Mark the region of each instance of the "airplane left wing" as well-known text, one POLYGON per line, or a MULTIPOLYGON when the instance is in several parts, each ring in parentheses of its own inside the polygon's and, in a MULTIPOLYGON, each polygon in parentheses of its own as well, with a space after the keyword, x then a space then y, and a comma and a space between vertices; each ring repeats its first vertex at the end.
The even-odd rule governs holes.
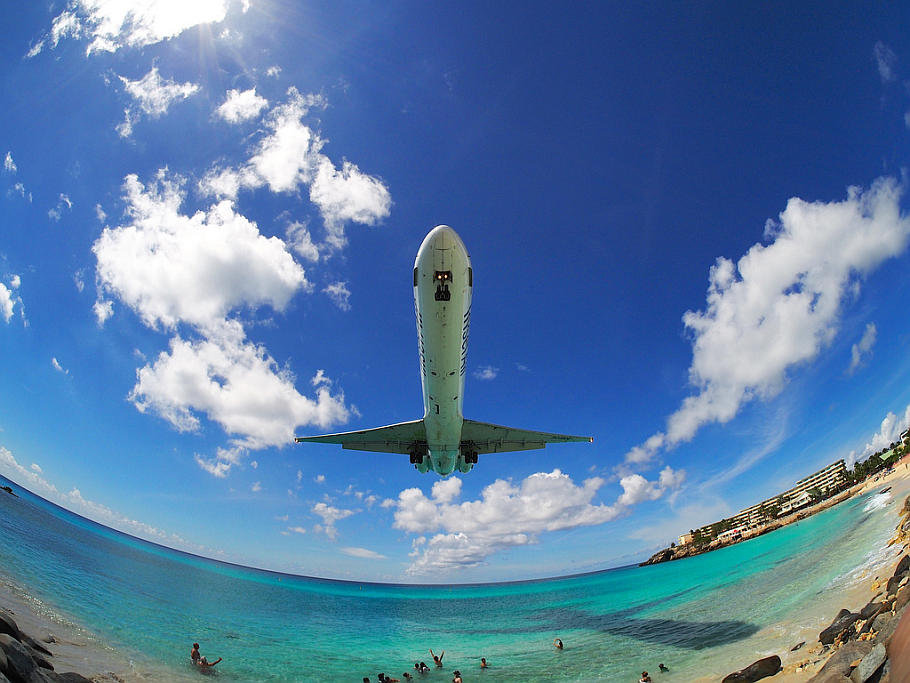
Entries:
POLYGON ((309 442, 341 444, 344 449, 407 454, 414 450, 414 446, 421 444, 426 445, 426 431, 422 419, 371 429, 308 437, 295 437, 295 443, 309 442))
POLYGON ((576 436, 519 429, 465 419, 463 425, 461 437, 462 444, 469 442, 473 444, 473 450, 478 454, 540 449, 544 448, 547 443, 582 442, 593 442, 593 438, 585 436, 576 436))

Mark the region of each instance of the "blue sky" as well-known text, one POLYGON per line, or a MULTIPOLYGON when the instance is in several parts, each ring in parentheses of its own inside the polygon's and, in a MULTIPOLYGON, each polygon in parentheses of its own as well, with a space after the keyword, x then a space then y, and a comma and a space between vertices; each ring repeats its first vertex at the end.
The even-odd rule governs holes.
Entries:
POLYGON ((3 9, 0 203, 0 473, 80 514, 162 544, 256 567, 334 578, 430 582, 507 580, 594 570, 640 560, 681 533, 775 494, 835 459, 861 460, 890 441, 910 422, 910 227, 906 171, 910 120, 910 10, 904 7, 718 3, 523 5, 476 3, 293 3, 274 0, 154 1, 128 11, 112 0, 24 3, 3 9), (454 226, 471 252, 475 277, 465 416, 511 426, 594 436, 594 443, 483 457, 472 473, 444 478, 416 473, 404 457, 290 443, 293 436, 371 427, 422 416, 410 272, 417 247, 433 225, 454 226))

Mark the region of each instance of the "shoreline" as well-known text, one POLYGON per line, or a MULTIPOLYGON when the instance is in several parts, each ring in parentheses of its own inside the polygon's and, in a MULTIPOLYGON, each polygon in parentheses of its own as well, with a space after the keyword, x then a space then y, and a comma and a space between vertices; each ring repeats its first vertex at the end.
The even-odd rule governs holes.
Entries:
MULTIPOLYGON (((9 611, 23 633, 42 643, 53 654, 49 659, 57 671, 75 672, 96 683, 127 683, 164 680, 192 680, 190 672, 174 671, 175 663, 143 661, 141 652, 132 652, 129 647, 112 648, 104 640, 57 609, 50 595, 46 602, 18 583, 17 577, 0 575, 0 612, 9 611)), ((720 681, 724 676, 717 669, 732 672, 761 656, 778 652, 783 666, 777 674, 764 679, 778 683, 805 683, 823 669, 840 650, 823 650, 818 643, 819 632, 828 626, 841 606, 858 611, 874 597, 877 591, 870 590, 870 584, 886 582, 891 575, 898 549, 905 556, 906 551, 902 542, 890 551, 882 546, 880 559, 860 564, 844 574, 844 586, 831 596, 808 599, 803 602, 806 607, 804 616, 773 624, 762 629, 760 639, 764 643, 751 658, 740 653, 719 652, 718 665, 711 667, 715 673, 698 681, 720 681), (794 653, 789 649, 802 639, 806 643, 794 653)), ((910 493, 910 469, 903 467, 876 481, 865 482, 850 490, 850 498, 892 485, 887 514, 895 513, 892 527, 897 525, 901 507, 910 493)))

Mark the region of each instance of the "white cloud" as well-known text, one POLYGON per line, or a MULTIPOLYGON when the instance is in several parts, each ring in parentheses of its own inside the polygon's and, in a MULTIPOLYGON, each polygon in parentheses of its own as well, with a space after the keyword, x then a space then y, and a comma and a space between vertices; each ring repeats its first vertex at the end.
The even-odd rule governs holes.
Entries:
POLYGON ((21 281, 18 275, 13 275, 10 279, 10 284, 8 288, 4 283, 0 282, 0 315, 6 323, 9 323, 14 313, 14 309, 17 303, 22 307, 22 301, 15 291, 19 288, 21 281))
POLYGON ((207 459, 198 454, 194 454, 194 458, 197 464, 205 471, 217 478, 225 478, 231 469, 231 464, 225 461, 216 459, 207 459))
MULTIPOLYGON (((326 479, 324 474, 318 474, 314 479, 315 482, 320 484, 324 483, 326 479)), ((302 477, 302 472, 298 471, 298 483, 302 477)))
POLYGON ((874 323, 867 323, 864 333, 860 341, 852 345, 851 352, 851 361, 847 371, 848 374, 853 374, 860 366, 866 357, 870 355, 876 340, 877 333, 877 329, 874 323))
POLYGON ((261 491, 262 489, 261 482, 257 482, 252 483, 251 490, 252 492, 257 493, 261 491))
POLYGON ((4 161, 4 171, 11 173, 16 173, 18 169, 11 155, 10 150, 6 154, 4 161))
POLYGON ((31 470, 39 474, 43 474, 43 471, 41 467, 36 463, 32 463, 31 468, 31 470))
POLYGON ((339 550, 345 554, 354 557, 364 559, 386 559, 386 556, 374 551, 368 549, 356 547, 344 547, 339 550))
POLYGON ((345 509, 340 509, 322 502, 314 504, 312 512, 322 518, 324 524, 313 527, 315 531, 324 533, 332 540, 337 539, 337 530, 335 526, 336 522, 356 514, 357 510, 345 509))
POLYGON ((152 44, 175 37, 184 31, 199 24, 220 22, 225 18, 228 0, 194 0, 190 3, 183 0, 145 0, 141 2, 132 2, 124 0, 70 0, 66 9, 54 19, 50 33, 37 42, 28 52, 28 57, 33 57, 40 53, 48 42, 54 48, 63 37, 81 38, 85 37, 91 40, 86 52, 90 54, 97 51, 113 52, 123 47, 139 47, 152 44))
POLYGON ((30 204, 32 201, 32 192, 27 191, 23 183, 18 182, 13 185, 13 188, 7 191, 8 196, 13 196, 13 194, 19 194, 22 198, 26 199, 30 204))
POLYGON ((286 233, 286 240, 297 254, 306 260, 314 263, 319 260, 319 252, 318 248, 313 241, 307 226, 301 223, 295 222, 288 226, 286 233))
POLYGON ((288 530, 294 533, 300 534, 304 534, 306 533, 306 529, 300 526, 295 526, 293 527, 288 527, 288 530))
POLYGON ((69 374, 69 370, 64 369, 56 358, 57 357, 52 357, 52 365, 55 370, 61 373, 65 374, 69 374))
POLYGON ((218 328, 229 313, 239 308, 266 304, 282 311, 296 291, 310 289, 303 271, 278 237, 267 238, 259 232, 257 225, 234 211, 232 203, 225 200, 191 216, 178 212, 184 197, 181 178, 170 180, 162 169, 154 182, 145 187, 134 174, 127 176, 124 185, 130 223, 116 228, 105 228, 92 248, 98 260, 97 273, 103 291, 113 294, 133 309, 149 327, 173 329, 180 320, 205 329, 218 328))
POLYGON ((348 312, 351 308, 349 301, 350 295, 346 282, 335 282, 326 286, 322 291, 327 294, 332 302, 340 309, 348 312))
POLYGON ((143 78, 133 81, 121 76, 119 77, 128 93, 134 100, 135 104, 125 110, 125 121, 117 126, 117 130, 121 137, 129 137, 132 132, 132 127, 142 113, 152 118, 157 118, 165 114, 172 103, 179 99, 185 99, 198 92, 199 86, 190 82, 179 84, 171 80, 162 80, 157 67, 153 67, 143 78))
POLYGON ((274 78, 279 76, 281 72, 281 66, 274 65, 269 67, 266 71, 266 76, 274 78))
POLYGON ((59 221, 63 214, 64 210, 71 211, 73 205, 68 195, 61 193, 59 196, 56 206, 48 211, 48 217, 55 221, 59 221))
POLYGON ((766 225, 767 245, 755 244, 736 264, 721 256, 710 270, 706 310, 697 312, 689 311, 682 318, 693 339, 693 359, 689 371, 690 384, 699 392, 685 399, 679 409, 668 418, 666 433, 658 432, 626 455, 626 462, 646 463, 661 447, 670 447, 692 438, 702 425, 713 422, 725 423, 734 417, 745 402, 773 397, 786 385, 788 369, 813 359, 837 334, 841 301, 858 291, 860 278, 877 268, 884 260, 904 252, 910 233, 910 219, 900 213, 899 200, 905 188, 892 178, 878 178, 867 192, 852 186, 845 201, 826 203, 790 199, 777 224, 766 225))
POLYGON ((113 314, 113 305, 111 301, 98 299, 93 306, 93 311, 96 317, 97 322, 99 326, 103 326, 107 319, 109 319, 113 314))
POLYGON ((499 368, 489 365, 478 367, 473 373, 474 377, 481 380, 491 380, 496 378, 499 372, 499 368))
POLYGON ((645 500, 654 500, 672 487, 680 486, 685 475, 667 467, 658 482, 649 482, 639 475, 621 480, 622 494, 613 505, 593 504, 593 498, 606 481, 598 477, 587 479, 579 486, 559 470, 531 475, 517 485, 500 479, 484 488, 479 500, 457 503, 461 490, 461 480, 455 477, 434 482, 429 498, 418 487, 401 491, 397 501, 384 501, 380 506, 395 508, 394 527, 420 536, 413 540, 413 562, 407 570, 411 575, 481 565, 489 556, 506 548, 536 543, 541 533, 601 524, 615 519, 629 506, 645 500), (425 535, 436 533, 428 539, 425 535))
POLYGON ((248 162, 240 168, 212 169, 199 184, 200 191, 219 197, 235 197, 241 188, 255 189, 266 185, 274 193, 292 193, 302 184, 310 187, 310 201, 320 210, 327 231, 326 244, 332 248, 342 248, 346 243, 344 224, 350 221, 372 226, 390 213, 391 199, 387 188, 379 179, 362 173, 356 165, 345 160, 340 170, 321 151, 326 141, 301 121, 313 107, 326 107, 326 100, 320 95, 302 95, 293 87, 288 90, 288 101, 273 108, 266 118, 267 134, 260 142, 248 162))
POLYGON ((887 83, 896 80, 895 68, 897 63, 897 56, 891 48, 879 40, 874 46, 873 53, 877 66, 880 77, 883 83, 887 83))
POLYGON ((129 397, 140 411, 157 413, 180 431, 195 431, 200 427, 196 411, 202 411, 233 437, 236 445, 252 449, 285 445, 292 442, 296 425, 316 425, 323 427, 347 420, 348 414, 342 393, 333 395, 327 384, 315 389, 315 398, 306 397, 295 391, 293 374, 279 367, 263 348, 245 340, 238 324, 225 326, 234 332, 195 342, 187 341, 178 336, 172 339, 169 352, 162 352, 154 363, 137 370, 137 382, 129 397))
POLYGON ((887 448, 893 443, 899 440, 900 434, 910 426, 910 405, 908 405, 900 418, 890 411, 882 421, 879 431, 870 438, 861 453, 852 452, 845 458, 846 468, 851 469, 856 462, 862 462, 875 453, 887 448))
POLYGON ((258 116, 262 109, 268 106, 268 100, 256 94, 255 88, 243 92, 233 89, 228 91, 226 101, 215 111, 221 118, 230 123, 238 123, 258 116))

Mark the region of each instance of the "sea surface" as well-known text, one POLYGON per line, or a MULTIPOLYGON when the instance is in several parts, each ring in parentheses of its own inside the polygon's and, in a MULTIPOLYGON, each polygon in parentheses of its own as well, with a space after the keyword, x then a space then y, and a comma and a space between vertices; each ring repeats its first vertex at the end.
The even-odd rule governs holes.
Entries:
POLYGON ((133 538, 70 513, 0 477, 19 497, 0 492, 0 579, 41 615, 80 634, 88 648, 117 655, 125 664, 117 674, 128 681, 198 681, 201 675, 189 663, 190 643, 198 641, 205 656, 225 658, 209 676, 225 683, 236 681, 376 681, 378 671, 401 678, 418 660, 433 664, 428 650, 444 651, 444 667, 414 678, 425 683, 449 681, 458 668, 466 681, 635 681, 647 669, 656 682, 716 680, 768 653, 783 654, 800 640, 811 640, 843 605, 847 593, 895 558, 895 550, 885 548, 897 522, 893 494, 866 494, 770 534, 689 559, 645 567, 627 567, 578 576, 503 584, 432 586, 375 584, 315 579, 246 568, 189 555, 133 538), (566 644, 561 652, 552 647, 557 636, 566 644), (658 663, 665 663, 671 671, 659 674, 658 663), (482 655, 491 668, 479 669, 482 655))

